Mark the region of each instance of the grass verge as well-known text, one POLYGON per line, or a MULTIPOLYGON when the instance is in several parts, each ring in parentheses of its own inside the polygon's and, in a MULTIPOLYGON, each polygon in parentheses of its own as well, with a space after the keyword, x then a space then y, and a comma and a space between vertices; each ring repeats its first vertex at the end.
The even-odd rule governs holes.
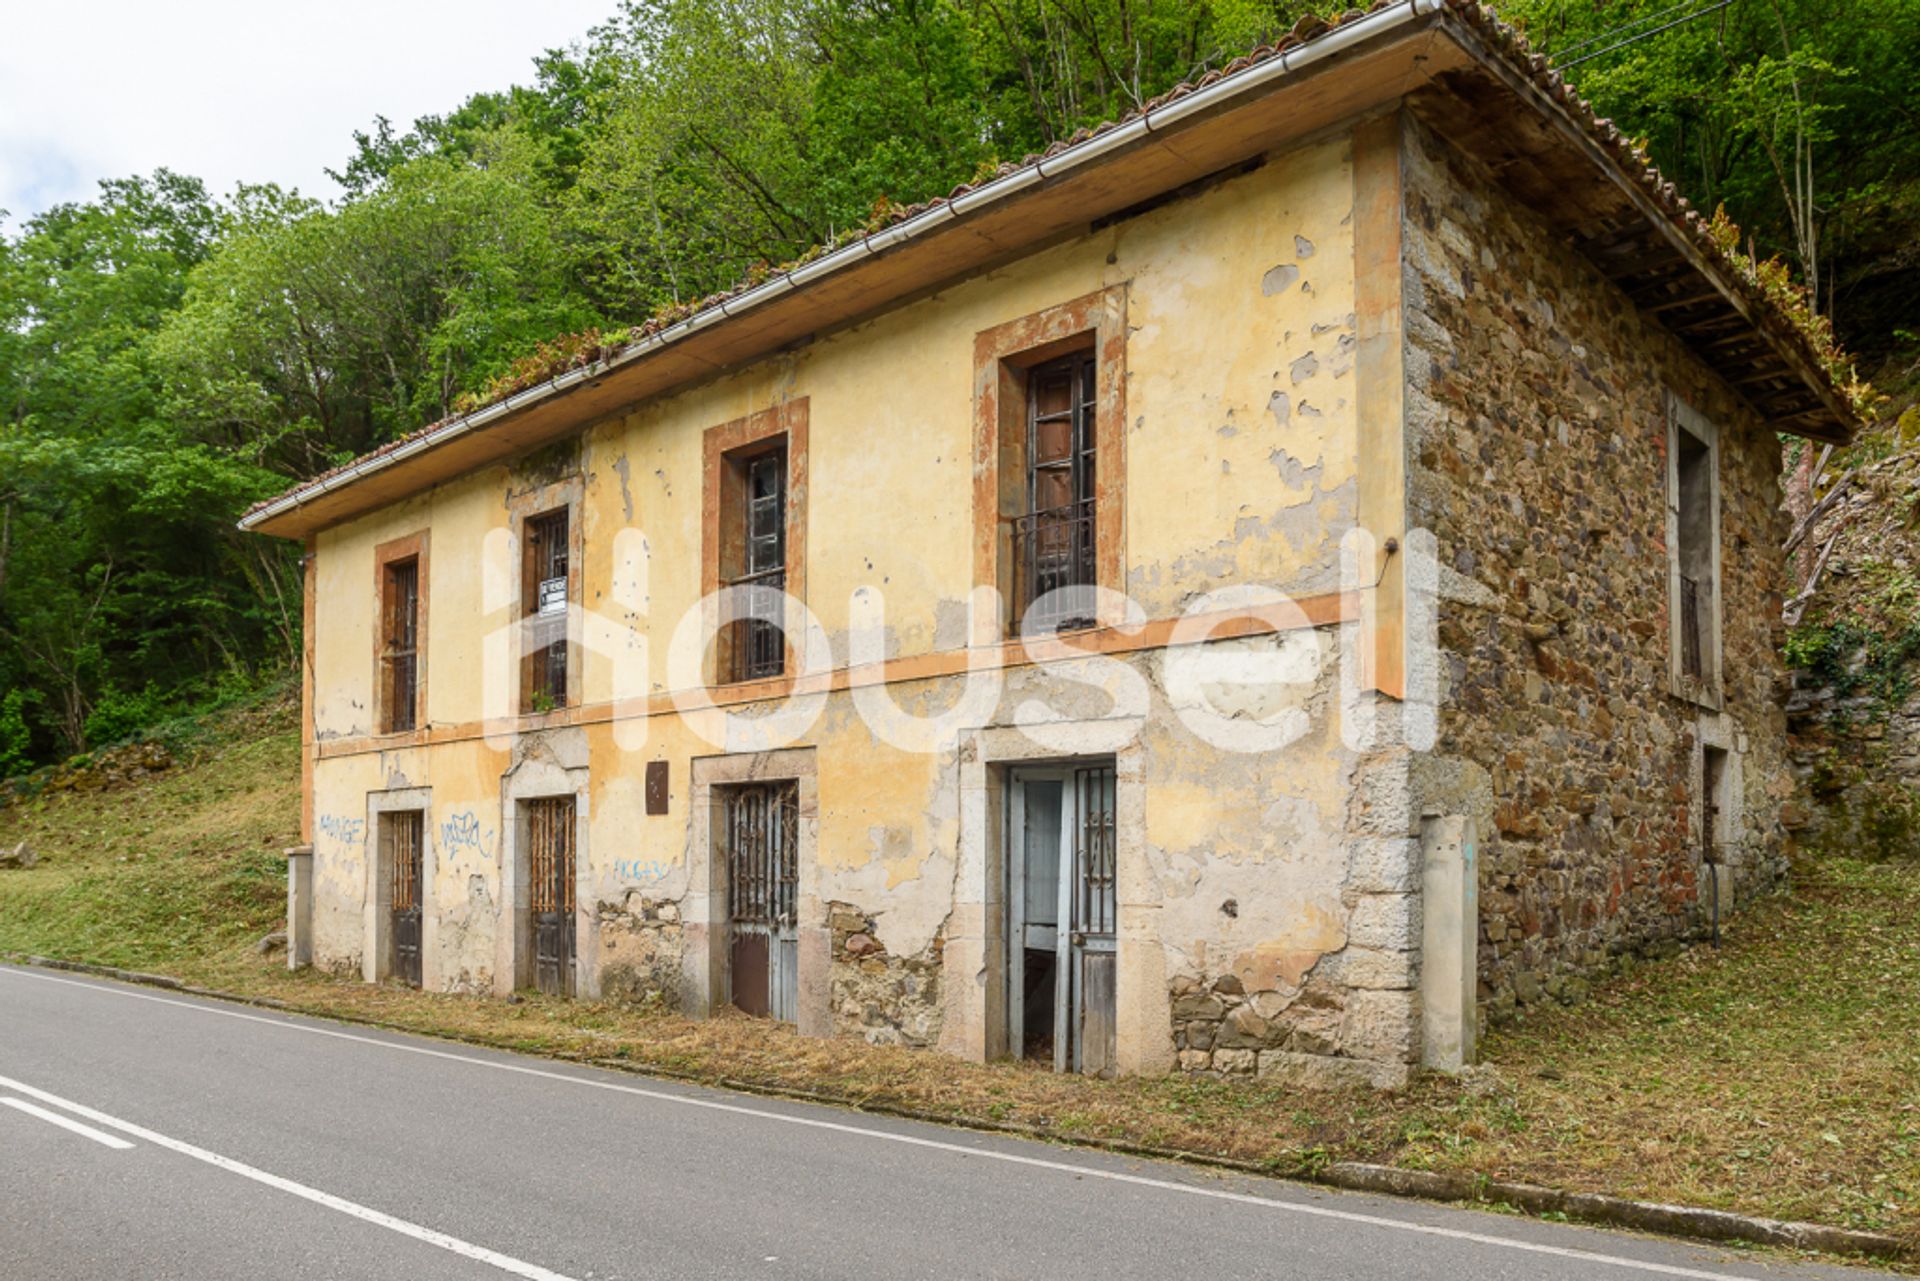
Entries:
POLYGON ((297 737, 289 707, 281 703, 240 713, 171 772, 120 791, 42 797, 0 811, 0 847, 27 840, 42 857, 32 870, 0 871, 0 949, 170 973, 192 983, 281 1000, 295 1009, 525 1051, 826 1096, 894 1109, 1022 1126, 1065 1140, 1104 1140, 1240 1161, 1284 1173, 1355 1159, 1893 1233, 1920 1244, 1920 862, 1826 860, 1799 868, 1795 892, 1754 906, 1731 923, 1725 947, 1642 964, 1599 986, 1583 1006, 1547 1010, 1487 1038, 1484 1066, 1462 1080, 1426 1075, 1401 1095, 1307 1094, 1250 1081, 1174 1078, 1109 1082, 1057 1075, 1022 1064, 968 1065, 935 1053, 800 1038, 789 1028, 736 1016, 696 1023, 663 1010, 528 998, 518 1004, 380 988, 309 972, 295 975, 251 947, 284 913, 283 848, 298 830, 297 737))

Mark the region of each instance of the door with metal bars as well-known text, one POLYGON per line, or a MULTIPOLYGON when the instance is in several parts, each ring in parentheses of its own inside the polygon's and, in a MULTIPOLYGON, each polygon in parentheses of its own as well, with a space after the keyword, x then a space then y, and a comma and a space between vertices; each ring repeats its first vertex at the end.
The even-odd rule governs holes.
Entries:
POLYGON ((571 997, 575 990, 575 901, 576 861, 574 797, 536 798, 525 803, 529 889, 528 931, 531 937, 534 985, 541 993, 571 997))
POLYGON ((728 898, 730 1000, 743 1011, 789 1022, 796 1021, 798 962, 797 933, 798 832, 797 785, 791 781, 729 787, 723 792, 723 826, 728 898))
POLYGON ((1115 1060, 1116 929, 1115 774, 1110 762, 1062 768, 1020 767, 1010 772, 1008 792, 1008 873, 1007 1044, 1015 1056, 1051 1062, 1057 1070, 1111 1077, 1115 1060))
POLYGON ((422 987, 423 900, 424 894, 424 817, 421 811, 393 811, 380 816, 389 878, 390 943, 391 949, 389 972, 395 978, 414 988, 422 987))

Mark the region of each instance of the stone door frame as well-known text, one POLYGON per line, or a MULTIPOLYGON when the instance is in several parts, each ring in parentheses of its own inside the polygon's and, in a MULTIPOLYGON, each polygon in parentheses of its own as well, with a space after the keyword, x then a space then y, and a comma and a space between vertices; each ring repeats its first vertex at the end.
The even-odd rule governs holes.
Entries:
POLYGON ((1119 1075, 1160 1074, 1175 1063, 1165 957, 1159 934, 1159 897, 1146 855, 1143 723, 1139 717, 1047 723, 1048 746, 1037 742, 1018 726, 986 727, 961 735, 959 754, 960 833, 953 909, 943 957, 942 985, 948 995, 939 1048, 968 1060, 985 1061, 1007 1055, 1006 960, 1007 775, 1019 765, 1061 765, 1098 758, 1113 759, 1115 773, 1116 906, 1116 1064, 1119 1075))
POLYGON ((530 891, 526 860, 526 820, 521 808, 524 801, 571 795, 575 806, 575 999, 596 999, 599 995, 599 948, 597 919, 592 906, 589 838, 591 818, 589 753, 583 729, 575 727, 525 735, 515 744, 513 765, 500 778, 500 891, 494 942, 494 993, 503 997, 533 985, 532 941, 527 926, 530 891))
POLYGON ((438 923, 435 895, 437 851, 433 836, 432 787, 399 786, 366 793, 365 860, 366 891, 364 896, 362 974, 367 983, 381 983, 391 975, 391 873, 387 843, 382 836, 382 814, 420 810, 422 817, 422 883, 421 990, 438 990, 441 976, 437 950, 438 923))
POLYGON ((831 978, 831 933, 823 900, 817 849, 819 803, 816 752, 811 746, 759 752, 697 757, 690 762, 689 880, 683 905, 685 1012, 697 1018, 708 1017, 726 1004, 729 947, 727 888, 724 853, 716 843, 716 835, 724 830, 719 812, 723 802, 720 789, 739 784, 790 781, 796 785, 798 812, 797 956, 798 961, 796 1025, 801 1035, 823 1037, 832 1035, 831 978))

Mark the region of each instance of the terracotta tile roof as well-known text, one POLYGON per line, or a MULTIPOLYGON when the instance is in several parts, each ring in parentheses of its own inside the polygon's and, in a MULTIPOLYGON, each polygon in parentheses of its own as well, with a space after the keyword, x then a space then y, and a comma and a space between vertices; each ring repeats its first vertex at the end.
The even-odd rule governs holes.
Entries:
POLYGON ((821 246, 786 267, 753 275, 728 289, 660 312, 625 332, 583 334, 548 345, 536 371, 491 387, 484 403, 414 431, 251 507, 241 520, 244 526, 257 514, 416 445, 443 427, 492 409, 563 374, 608 362, 665 330, 712 311, 779 276, 790 276, 835 250, 955 202, 983 188, 1125 126, 1187 96, 1309 44, 1364 18, 1398 7, 1448 14, 1475 31, 1492 51, 1559 106, 1702 253, 1725 269, 1726 282, 1739 289, 1772 338, 1795 347, 1834 399, 1855 405, 1854 420, 1842 425, 1850 430, 1859 424, 1858 389, 1835 376, 1842 363, 1830 343, 1819 344, 1755 278, 1753 264, 1726 249, 1711 233, 1710 224, 1610 119, 1600 117, 1543 55, 1533 51, 1521 33, 1477 0, 1375 0, 1369 10, 1351 9, 1331 18, 1303 17, 1287 34, 1193 80, 1175 86, 1121 117, 1087 128, 949 191, 948 195, 905 206, 886 206, 862 232, 821 246))

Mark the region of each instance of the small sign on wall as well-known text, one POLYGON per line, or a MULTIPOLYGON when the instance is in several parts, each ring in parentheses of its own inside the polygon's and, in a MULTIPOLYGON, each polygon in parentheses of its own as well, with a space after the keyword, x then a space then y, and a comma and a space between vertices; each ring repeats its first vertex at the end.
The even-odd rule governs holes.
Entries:
POLYGON ((537 614, 544 617, 566 613, 568 600, 567 592, 568 586, 566 577, 560 576, 543 580, 539 584, 537 614))

